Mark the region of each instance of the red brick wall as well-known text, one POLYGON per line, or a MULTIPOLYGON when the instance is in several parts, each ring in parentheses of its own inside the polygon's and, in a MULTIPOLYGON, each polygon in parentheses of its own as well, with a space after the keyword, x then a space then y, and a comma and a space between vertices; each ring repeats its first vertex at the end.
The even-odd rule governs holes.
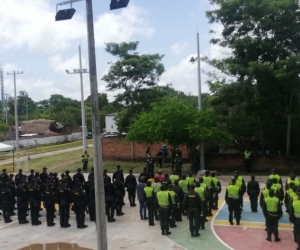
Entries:
MULTIPOLYGON (((103 148, 103 159, 106 160, 132 160, 132 156, 134 161, 135 160, 144 160, 146 157, 145 153, 148 145, 147 144, 143 144, 133 143, 133 152, 132 149, 132 143, 130 142, 125 142, 123 137, 104 137, 102 138, 103 148)), ((152 156, 156 156, 156 154, 162 147, 163 143, 156 143, 150 146, 150 151, 152 155, 152 156)), ((183 156, 183 158, 188 158, 188 153, 185 147, 179 147, 182 152, 183 156)), ((169 152, 169 156, 171 154, 170 151, 171 147, 169 145, 165 144, 169 152)))
MULTIPOLYGON (((124 142, 122 137, 109 137, 102 139, 103 145, 103 160, 128 160, 143 161, 146 157, 145 152, 148 144, 143 144, 133 143, 133 152, 131 142, 124 142)), ((273 168, 277 168, 279 172, 288 173, 293 170, 297 173, 300 169, 300 159, 296 157, 286 157, 283 155, 272 155, 268 156, 262 155, 254 155, 252 162, 252 170, 256 172, 268 172, 273 168)), ((242 154, 206 154, 205 159, 206 169, 227 171, 244 170, 244 158, 242 154)), ((155 143, 149 147, 151 147, 150 151, 152 156, 156 156, 156 154, 162 147, 163 143, 155 143)), ((183 158, 188 159, 188 155, 186 147, 179 147, 183 154, 183 158)), ((166 144, 170 155, 170 146, 166 144)))

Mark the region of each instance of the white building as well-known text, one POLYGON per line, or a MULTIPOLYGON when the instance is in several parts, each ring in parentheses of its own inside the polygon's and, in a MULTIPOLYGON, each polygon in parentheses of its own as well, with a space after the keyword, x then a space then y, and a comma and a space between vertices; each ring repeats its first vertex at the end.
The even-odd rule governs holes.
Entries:
POLYGON ((105 117, 105 122, 106 126, 105 130, 105 134, 114 134, 118 133, 118 129, 116 123, 114 119, 115 119, 116 113, 111 113, 113 114, 107 114, 105 117))

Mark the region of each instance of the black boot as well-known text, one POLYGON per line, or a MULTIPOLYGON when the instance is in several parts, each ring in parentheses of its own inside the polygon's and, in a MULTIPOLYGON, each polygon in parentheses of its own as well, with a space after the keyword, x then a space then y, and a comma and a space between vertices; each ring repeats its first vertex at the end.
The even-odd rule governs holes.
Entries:
POLYGON ((198 230, 196 230, 195 233, 195 237, 199 237, 200 235, 198 230))
POLYGON ((195 237, 195 233, 194 230, 189 231, 191 232, 191 236, 194 237, 195 237))

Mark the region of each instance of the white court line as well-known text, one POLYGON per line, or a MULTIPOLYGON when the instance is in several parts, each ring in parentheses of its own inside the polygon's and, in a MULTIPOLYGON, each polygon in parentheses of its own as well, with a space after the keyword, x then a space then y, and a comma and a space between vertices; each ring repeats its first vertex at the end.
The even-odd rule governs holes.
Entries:
POLYGON ((1 227, 0 228, 1 229, 16 223, 17 222, 19 221, 17 220, 10 223, 7 223, 7 224, 1 227))
POLYGON ((211 230, 216 238, 225 246, 231 250, 235 250, 232 248, 221 239, 216 233, 214 229, 214 223, 215 219, 224 206, 225 204, 225 200, 219 209, 216 213, 212 220, 211 221, 211 230))

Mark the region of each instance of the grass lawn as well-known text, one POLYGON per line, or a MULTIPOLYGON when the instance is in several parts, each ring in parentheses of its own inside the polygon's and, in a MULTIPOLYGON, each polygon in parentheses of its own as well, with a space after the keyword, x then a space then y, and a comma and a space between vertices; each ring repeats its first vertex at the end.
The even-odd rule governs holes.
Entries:
MULTIPOLYGON (((42 157, 34 159, 28 160, 28 168, 25 161, 20 163, 20 167, 26 171, 32 169, 36 171, 41 172, 43 167, 47 167, 49 172, 53 172, 62 173, 68 170, 72 172, 76 172, 78 168, 82 168, 82 164, 81 159, 82 150, 75 150, 70 152, 49 156, 42 157)), ((126 175, 130 169, 134 169, 134 173, 138 173, 142 172, 146 162, 117 161, 103 161, 103 168, 108 170, 109 173, 115 172, 117 164, 121 166, 126 175)), ((93 148, 88 148, 88 152, 90 156, 89 161, 88 167, 88 171, 90 171, 90 168, 93 167, 93 148)), ((0 170, 6 168, 8 172, 12 172, 13 168, 12 163, 8 165, 0 166, 0 170)), ((166 165, 161 169, 164 173, 166 172, 171 173, 171 165, 166 165)), ((188 169, 190 165, 188 164, 183 166, 184 169, 188 169)), ((159 168, 155 167, 155 172, 158 172, 159 168)), ((15 165, 15 173, 17 168, 15 165)))
MULTIPOLYGON (((20 157, 29 155, 38 154, 47 152, 56 151, 69 148, 75 147, 82 146, 82 140, 77 140, 79 141, 60 143, 61 144, 56 144, 44 145, 27 149, 25 148, 20 149, 19 154, 20 157)), ((13 152, 2 152, 4 153, 0 153, 0 160, 4 160, 9 159, 13 157, 13 152)), ((87 144, 92 144, 92 139, 88 139, 87 142, 87 144)))

